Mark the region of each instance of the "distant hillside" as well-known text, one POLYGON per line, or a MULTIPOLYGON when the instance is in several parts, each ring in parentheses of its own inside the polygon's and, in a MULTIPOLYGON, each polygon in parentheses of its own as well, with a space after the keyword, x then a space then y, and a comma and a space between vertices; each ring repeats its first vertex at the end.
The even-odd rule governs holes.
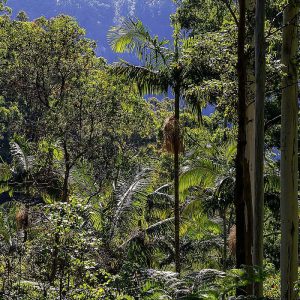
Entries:
POLYGON ((119 23, 122 17, 131 16, 136 16, 142 20, 150 28, 152 33, 168 39, 171 35, 171 31, 169 17, 173 11, 174 7, 171 0, 8 0, 8 4, 13 10, 15 16, 18 11, 22 10, 26 11, 31 20, 43 15, 47 17, 52 17, 59 14, 67 14, 73 16, 77 19, 81 26, 85 28, 89 37, 97 41, 98 47, 98 54, 104 56, 110 61, 117 60, 117 55, 111 52, 107 43, 106 38, 107 32, 110 26, 119 23))

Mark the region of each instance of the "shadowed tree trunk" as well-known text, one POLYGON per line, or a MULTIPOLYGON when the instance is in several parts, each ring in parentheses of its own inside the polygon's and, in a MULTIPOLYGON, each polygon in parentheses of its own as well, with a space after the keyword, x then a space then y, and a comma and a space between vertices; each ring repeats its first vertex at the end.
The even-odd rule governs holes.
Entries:
MULTIPOLYGON (((244 265, 248 265, 252 264, 251 248, 252 246, 252 224, 250 223, 252 212, 252 206, 251 187, 249 161, 246 156, 247 134, 247 117, 246 113, 247 109, 247 99, 246 95, 247 79, 247 68, 245 48, 246 34, 246 0, 239 0, 239 11, 240 17, 238 27, 238 61, 237 65, 238 81, 238 137, 236 163, 236 175, 235 198, 236 224, 236 260, 237 268, 241 268, 244 265)), ((237 288, 237 294, 240 295, 245 294, 245 289, 241 288, 237 288)))
MULTIPOLYGON (((262 268, 263 266, 263 228, 264 206, 264 113, 265 91, 265 46, 264 28, 265 16, 265 0, 257 0, 256 9, 255 49, 255 76, 256 88, 255 111, 255 152, 254 169, 255 173, 254 184, 254 194, 253 209, 254 213, 253 226, 254 231, 253 232, 254 243, 253 252, 253 265, 262 268)), ((263 283, 254 283, 254 295, 258 297, 263 297, 263 283)))
POLYGON ((281 277, 281 299, 286 299, 290 300, 298 299, 297 293, 294 289, 294 285, 297 280, 298 262, 298 203, 297 199, 298 187, 298 160, 297 156, 298 148, 297 134, 298 118, 298 80, 296 59, 298 47, 298 14, 299 10, 297 1, 290 0, 283 13, 283 35, 282 56, 283 74, 282 87, 281 118, 282 122, 281 127, 281 219, 281 248, 280 255, 281 277))
MULTIPOLYGON (((255 166, 255 71, 254 48, 255 12, 256 0, 245 0, 245 10, 246 20, 245 25, 246 29, 245 42, 245 53, 246 75, 246 100, 245 124, 246 132, 245 143, 244 166, 243 178, 244 182, 243 187, 243 198, 245 205, 245 242, 244 251, 245 255, 244 262, 245 266, 252 266, 253 240, 253 209, 255 181, 254 164, 255 166)), ((252 294, 253 290, 252 283, 246 287, 247 294, 252 294)))
POLYGON ((244 258, 244 244, 245 230, 244 213, 245 211, 243 195, 244 185, 243 177, 244 173, 244 159, 246 139, 246 128, 245 124, 246 116, 246 75, 245 52, 244 50, 245 46, 245 0, 240 0, 239 2, 240 16, 238 32, 238 63, 237 67, 238 75, 238 139, 236 163, 236 176, 235 199, 236 221, 237 230, 236 237, 237 247, 236 251, 237 267, 239 267, 245 263, 244 258))

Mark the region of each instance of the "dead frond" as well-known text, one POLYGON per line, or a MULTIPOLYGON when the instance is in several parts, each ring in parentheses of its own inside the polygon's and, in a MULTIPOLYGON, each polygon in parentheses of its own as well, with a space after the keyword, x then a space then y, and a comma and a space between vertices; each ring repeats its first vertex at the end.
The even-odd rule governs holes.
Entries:
POLYGON ((175 144, 177 143, 178 145, 179 153, 183 153, 184 151, 183 137, 182 136, 179 124, 177 126, 178 126, 179 134, 177 138, 176 136, 176 121, 175 116, 171 116, 166 119, 164 123, 163 129, 164 133, 164 139, 163 150, 169 153, 170 153, 174 154, 175 144))

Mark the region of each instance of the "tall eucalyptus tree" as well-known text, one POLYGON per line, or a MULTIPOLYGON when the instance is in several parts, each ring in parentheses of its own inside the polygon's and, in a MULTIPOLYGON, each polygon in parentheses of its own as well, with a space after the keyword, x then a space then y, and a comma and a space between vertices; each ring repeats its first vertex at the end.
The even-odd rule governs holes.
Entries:
POLYGON ((297 280, 298 262, 298 158, 297 156, 298 150, 298 79, 296 62, 298 51, 298 21, 299 5, 298 1, 290 0, 283 12, 283 25, 282 58, 283 71, 282 88, 281 115, 281 251, 280 255, 281 273, 281 299, 298 299, 298 296, 293 286, 297 280))
MULTIPOLYGON (((256 86, 255 105, 255 156, 254 164, 255 176, 254 180, 253 223, 253 236, 254 240, 253 247, 253 265, 262 268, 263 266, 263 227, 264 205, 264 112, 265 92, 266 70, 265 45, 265 0, 257 0, 256 9, 255 47, 255 82, 256 86)), ((263 297, 263 284, 261 282, 255 284, 254 293, 257 297, 263 297)))

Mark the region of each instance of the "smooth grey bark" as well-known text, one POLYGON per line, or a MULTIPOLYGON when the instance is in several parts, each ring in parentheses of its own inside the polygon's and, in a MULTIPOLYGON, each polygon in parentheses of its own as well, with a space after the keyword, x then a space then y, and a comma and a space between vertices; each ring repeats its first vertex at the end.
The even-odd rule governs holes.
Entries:
MULTIPOLYGON (((264 208, 264 117, 265 95, 266 68, 265 49, 265 38, 264 34, 265 28, 265 0, 257 0, 256 5, 256 16, 255 39, 255 82, 256 86, 255 105, 255 149, 254 170, 255 176, 254 180, 253 217, 253 265, 261 269, 263 268, 263 230, 264 208)), ((254 283, 254 295, 258 297, 263 297, 263 283, 254 283)))
MULTIPOLYGON (((252 266, 253 236, 253 200, 254 178, 254 131, 255 99, 255 83, 253 51, 254 51, 255 0, 239 0, 238 42, 238 62, 237 66, 238 80, 238 137, 236 163, 235 209, 236 213, 236 262, 237 268, 241 268, 245 266, 252 266)), ((253 291, 253 284, 248 285, 237 289, 237 295, 251 295, 253 291)))
POLYGON ((298 47, 298 16, 299 8, 296 0, 290 0, 283 13, 282 60, 283 69, 282 90, 281 113, 282 117, 281 122, 281 200, 281 245, 280 256, 281 278, 281 299, 288 300, 295 300, 299 298, 293 286, 297 280, 298 262, 298 203, 297 199, 298 189, 298 159, 297 155, 298 149, 298 143, 297 138, 298 132, 298 80, 296 59, 298 47))

